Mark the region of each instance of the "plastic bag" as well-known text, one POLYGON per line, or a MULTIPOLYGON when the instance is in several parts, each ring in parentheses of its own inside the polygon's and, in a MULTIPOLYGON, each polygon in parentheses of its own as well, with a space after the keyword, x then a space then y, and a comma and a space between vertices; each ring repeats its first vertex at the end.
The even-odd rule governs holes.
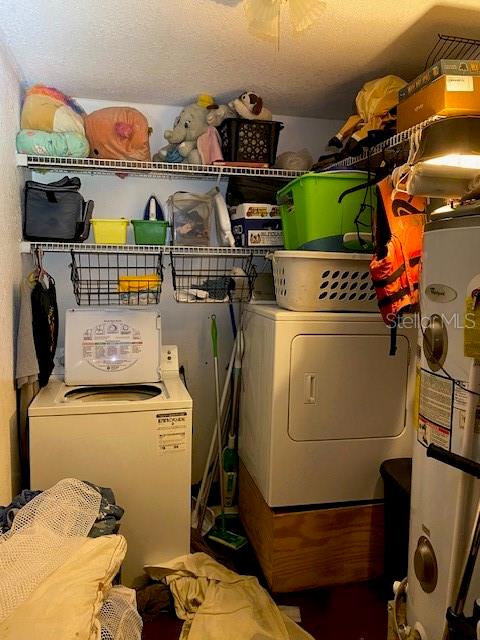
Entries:
POLYGON ((297 152, 289 151, 280 154, 277 158, 274 166, 281 169, 290 170, 307 171, 312 167, 313 159, 308 150, 304 148, 297 152))
POLYGON ((234 246, 234 240, 231 231, 230 222, 225 201, 218 188, 215 187, 205 194, 184 192, 175 192, 168 200, 169 212, 173 229, 173 243, 178 246, 212 246, 216 244, 213 240, 211 230, 214 223, 217 232, 218 244, 222 246, 234 246))

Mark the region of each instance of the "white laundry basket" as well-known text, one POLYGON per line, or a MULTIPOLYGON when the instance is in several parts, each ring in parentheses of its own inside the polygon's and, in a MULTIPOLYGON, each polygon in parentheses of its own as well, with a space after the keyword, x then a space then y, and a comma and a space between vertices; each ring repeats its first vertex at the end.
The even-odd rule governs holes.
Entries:
POLYGON ((276 299, 279 306, 293 311, 335 311, 378 312, 376 295, 368 269, 371 256, 363 254, 305 251, 275 251, 272 257, 272 262, 276 299))

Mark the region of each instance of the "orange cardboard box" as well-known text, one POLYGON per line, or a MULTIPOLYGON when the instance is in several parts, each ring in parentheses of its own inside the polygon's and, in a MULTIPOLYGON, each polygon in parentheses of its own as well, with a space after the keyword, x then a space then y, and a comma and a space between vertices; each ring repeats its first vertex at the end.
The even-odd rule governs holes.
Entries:
POLYGON ((435 115, 451 116, 458 115, 480 115, 480 76, 442 75, 438 79, 422 88, 397 105, 397 131, 399 132, 409 128, 435 115))

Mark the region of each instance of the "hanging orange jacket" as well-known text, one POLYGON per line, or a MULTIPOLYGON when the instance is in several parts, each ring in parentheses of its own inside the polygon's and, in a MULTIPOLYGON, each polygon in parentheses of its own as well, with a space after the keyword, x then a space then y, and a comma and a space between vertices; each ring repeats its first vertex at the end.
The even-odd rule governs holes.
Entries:
MULTIPOLYGON (((414 197, 393 189, 391 178, 387 177, 377 184, 378 195, 377 216, 375 227, 376 252, 370 264, 370 273, 377 293, 378 305, 385 323, 392 328, 396 327, 399 314, 403 311, 410 310, 419 302, 419 289, 420 265, 424 224, 426 220, 426 199, 422 197, 414 197)), ((395 351, 394 336, 392 336, 392 353, 395 351)))

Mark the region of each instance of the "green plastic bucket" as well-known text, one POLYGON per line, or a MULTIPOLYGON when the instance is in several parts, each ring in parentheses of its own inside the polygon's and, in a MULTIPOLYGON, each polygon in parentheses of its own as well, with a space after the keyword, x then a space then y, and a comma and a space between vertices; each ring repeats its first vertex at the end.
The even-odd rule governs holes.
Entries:
POLYGON ((139 245, 164 245, 166 240, 166 235, 169 223, 165 221, 149 220, 130 220, 134 228, 135 243, 139 245))
POLYGON ((344 195, 341 203, 337 202, 341 195, 348 189, 366 184, 368 180, 368 173, 363 171, 333 171, 321 173, 309 173, 295 179, 280 190, 276 195, 281 215, 285 250, 310 250, 344 252, 350 250, 356 251, 371 250, 371 227, 373 215, 376 205, 376 190, 374 186, 365 187, 344 195))

